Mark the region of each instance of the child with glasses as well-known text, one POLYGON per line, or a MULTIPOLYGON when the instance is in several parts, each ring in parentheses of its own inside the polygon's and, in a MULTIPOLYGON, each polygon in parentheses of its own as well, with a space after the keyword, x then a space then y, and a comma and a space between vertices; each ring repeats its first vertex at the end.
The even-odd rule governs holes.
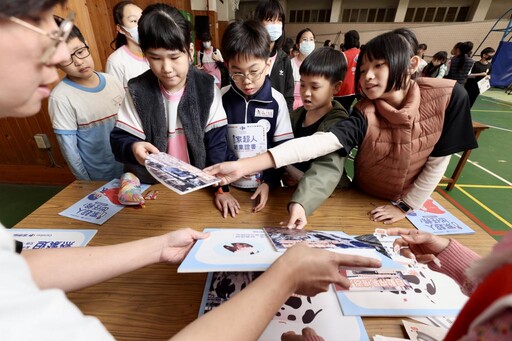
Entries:
MULTIPOLYGON (((61 150, 73 175, 80 180, 104 180, 108 181, 121 176, 122 172, 122 164, 115 161, 110 146, 109 138, 117 117, 117 113, 125 92, 121 84, 115 77, 108 74, 96 72, 94 62, 87 44, 79 29, 75 25, 67 38, 66 43, 70 53, 67 59, 57 65, 67 75, 53 90, 49 99, 49 114, 61 150)), ((60 22, 61 18, 56 18, 56 23, 60 22)))
MULTIPOLYGON (((292 138, 293 136, 287 103, 283 95, 272 87, 268 76, 270 64, 270 35, 260 22, 250 20, 245 22, 239 21, 231 23, 227 28, 222 39, 222 45, 225 57, 231 77, 231 85, 222 89, 223 93, 222 101, 228 117, 230 146, 239 158, 253 156, 292 138)), ((269 170, 244 178, 232 184, 237 187, 256 189, 251 199, 259 199, 254 209, 255 213, 262 210, 267 202, 269 190, 279 185, 284 170, 269 170)))
MULTIPOLYGON (((125 169, 137 175, 142 182, 149 183, 157 182, 143 166, 148 153, 165 152, 197 167, 201 168, 218 162, 237 158, 227 148, 227 123, 226 114, 222 106, 220 89, 215 85, 213 77, 192 66, 193 47, 190 34, 190 24, 176 8, 163 4, 152 4, 144 10, 138 24, 140 36, 140 45, 150 65, 150 70, 129 81, 126 98, 121 106, 116 127, 111 134, 111 146, 117 160, 125 164, 125 169)), ((221 186, 215 194, 215 204, 225 218, 230 212, 233 217, 238 213, 239 205, 236 199, 221 186)))

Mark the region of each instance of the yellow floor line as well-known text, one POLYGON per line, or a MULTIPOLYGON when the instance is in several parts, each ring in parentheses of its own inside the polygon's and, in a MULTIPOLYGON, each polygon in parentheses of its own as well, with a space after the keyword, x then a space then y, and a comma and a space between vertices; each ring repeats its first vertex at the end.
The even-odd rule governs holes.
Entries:
POLYGON ((488 207, 466 191, 461 188, 460 185, 455 185, 456 188, 460 190, 460 191, 471 199, 485 210, 495 217, 500 221, 504 223, 507 227, 512 228, 512 224, 507 221, 488 207))
POLYGON ((460 185, 455 185, 460 187, 475 188, 481 188, 498 189, 512 189, 512 186, 508 186, 492 185, 480 185, 462 184, 458 184, 460 185))
POLYGON ((473 111, 478 112, 484 112, 501 113, 511 113, 512 111, 508 110, 493 110, 477 109, 471 109, 472 113, 473 111))

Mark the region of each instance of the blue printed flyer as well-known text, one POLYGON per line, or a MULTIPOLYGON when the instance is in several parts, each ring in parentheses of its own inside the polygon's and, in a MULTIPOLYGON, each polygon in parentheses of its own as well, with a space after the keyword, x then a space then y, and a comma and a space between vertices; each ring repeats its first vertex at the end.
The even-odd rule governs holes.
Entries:
MULTIPOLYGON (((118 201, 118 195, 120 184, 120 179, 115 179, 102 186, 65 210, 58 214, 62 216, 96 224, 101 225, 125 207, 118 201)), ((142 184, 141 187, 141 192, 145 191, 150 186, 142 184)))
POLYGON ((428 198, 421 208, 406 215, 407 219, 419 230, 438 235, 471 234, 476 233, 456 217, 445 209, 437 202, 431 198, 428 198))
POLYGON ((11 234, 14 239, 23 243, 23 249, 61 248, 76 247, 82 247, 87 245, 97 232, 97 230, 85 230, 51 229, 29 229, 23 228, 21 229, 14 228, 6 230, 11 234))

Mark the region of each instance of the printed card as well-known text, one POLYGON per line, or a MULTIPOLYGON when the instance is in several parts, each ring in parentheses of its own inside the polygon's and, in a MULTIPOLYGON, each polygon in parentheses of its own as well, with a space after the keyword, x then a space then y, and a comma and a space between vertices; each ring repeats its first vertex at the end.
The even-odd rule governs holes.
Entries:
MULTIPOLYGON (((412 285, 404 278, 404 274, 400 271, 379 270, 340 270, 340 274, 348 278, 351 284, 349 291, 395 291, 412 290, 412 285)), ((336 285, 336 290, 343 290, 342 288, 336 285)))
POLYGON ((23 229, 12 228, 5 230, 10 233, 14 239, 23 243, 23 249, 61 248, 74 247, 82 247, 87 245, 97 232, 97 230, 46 229, 29 229, 21 228, 23 229))

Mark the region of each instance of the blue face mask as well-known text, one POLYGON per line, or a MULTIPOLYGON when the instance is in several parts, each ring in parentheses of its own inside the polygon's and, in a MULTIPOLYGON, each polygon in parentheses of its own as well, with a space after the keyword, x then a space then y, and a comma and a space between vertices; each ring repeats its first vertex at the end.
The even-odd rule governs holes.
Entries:
POLYGON ((315 49, 315 42, 313 41, 308 41, 300 43, 300 45, 299 50, 302 55, 307 56, 315 49))
POLYGON ((270 24, 265 26, 268 32, 272 42, 274 42, 279 39, 282 35, 282 23, 277 23, 279 24, 270 24))

